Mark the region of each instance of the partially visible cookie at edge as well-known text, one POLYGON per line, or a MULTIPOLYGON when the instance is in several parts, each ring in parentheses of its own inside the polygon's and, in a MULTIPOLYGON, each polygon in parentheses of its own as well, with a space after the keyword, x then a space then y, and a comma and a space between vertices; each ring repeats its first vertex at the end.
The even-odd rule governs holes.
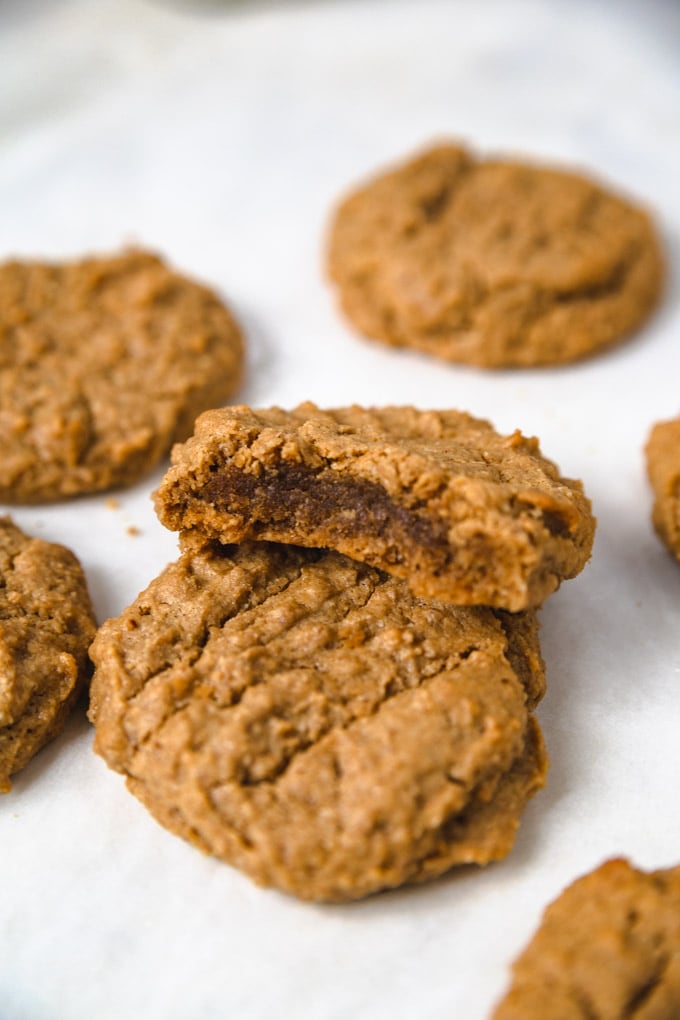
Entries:
POLYGON ((493 1014, 492 1020, 622 1020, 676 1020, 680 1015, 680 866, 648 873, 635 869, 624 859, 612 859, 573 883, 546 910, 537 933, 514 964, 511 988, 493 1014))
POLYGON ((0 265, 0 445, 4 451, 0 465, 0 502, 15 504, 45 502, 131 484, 157 463, 175 441, 187 437, 198 412, 225 402, 241 382, 244 340, 232 315, 212 291, 170 270, 160 258, 138 249, 115 255, 61 263, 9 261, 0 265))
POLYGON ((111 767, 126 775, 128 786, 162 824, 205 851, 242 869, 257 882, 312 900, 348 900, 406 883, 434 878, 456 864, 485 864, 510 852, 525 801, 543 785, 546 763, 541 735, 531 713, 545 686, 535 617, 451 606, 414 597, 401 581, 335 553, 260 543, 226 547, 216 542, 200 545, 194 536, 194 546, 159 576, 119 618, 105 623, 94 640, 90 716, 96 727, 95 748, 111 767))
POLYGON ((423 411, 410 407, 320 409, 310 402, 288 411, 237 406, 207 412, 197 420, 194 436, 172 451, 173 464, 156 493, 156 509, 162 523, 176 531, 194 530, 227 543, 258 539, 333 549, 404 578, 415 593, 459 604, 479 604, 515 611, 540 604, 562 581, 579 573, 591 554, 595 522, 580 482, 560 477, 557 467, 541 454, 537 441, 520 435, 500 436, 489 423, 458 411, 423 411))
POLYGON ((657 533, 672 554, 680 561, 680 418, 658 423, 653 427, 646 448, 648 474, 654 495, 654 503, 652 515, 653 523, 657 533))
POLYGON ((40 749, 61 731, 70 710, 89 675, 88 647, 94 636, 96 627, 84 573, 74 554, 63 546, 25 535, 8 517, 0 517, 0 793, 11 789, 10 777, 23 768, 40 749))
POLYGON ((444 359, 491 369, 562 364, 587 357, 621 340, 642 325, 658 302, 664 276, 664 261, 658 234, 648 213, 585 175, 543 165, 496 159, 482 160, 460 145, 442 143, 416 155, 359 186, 337 207, 329 233, 328 269, 346 316, 364 335, 399 347, 410 347, 444 359))

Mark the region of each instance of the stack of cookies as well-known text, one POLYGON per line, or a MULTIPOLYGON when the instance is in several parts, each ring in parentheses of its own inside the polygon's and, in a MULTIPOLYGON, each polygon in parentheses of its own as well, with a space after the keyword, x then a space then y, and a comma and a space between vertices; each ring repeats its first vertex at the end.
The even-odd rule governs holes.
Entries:
POLYGON ((525 802, 544 783, 546 756, 533 711, 545 689, 535 610, 560 584, 580 571, 590 556, 595 523, 580 483, 562 478, 532 438, 498 435, 488 423, 456 411, 420 411, 410 407, 320 409, 309 402, 289 412, 234 407, 206 412, 197 421, 193 437, 173 451, 173 464, 155 496, 162 523, 180 533, 182 553, 122 615, 102 626, 90 652, 95 663, 91 705, 97 749, 162 824, 256 879, 307 899, 344 900, 439 875, 455 864, 490 862, 509 852, 525 802))

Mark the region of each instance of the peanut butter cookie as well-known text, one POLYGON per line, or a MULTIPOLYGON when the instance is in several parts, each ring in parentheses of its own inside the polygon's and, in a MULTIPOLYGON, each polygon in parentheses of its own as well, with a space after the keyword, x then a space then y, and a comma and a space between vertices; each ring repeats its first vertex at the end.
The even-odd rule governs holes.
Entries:
POLYGON ((324 411, 307 402, 289 412, 276 408, 254 411, 244 405, 207 412, 198 419, 193 438, 173 450, 173 464, 155 496, 160 521, 173 530, 193 529, 227 543, 254 539, 330 548, 404 578, 415 593, 460 604, 479 604, 515 611, 540 604, 563 580, 580 572, 590 555, 595 523, 579 482, 561 478, 555 465, 542 456, 536 441, 520 435, 499 436, 489 423, 457 411, 420 411, 411 407, 361 408, 356 406, 324 411))
POLYGON ((5 516, 0 521, 0 792, 9 792, 11 776, 25 766, 38 750, 59 733, 89 671, 88 648, 96 629, 83 571, 75 556, 64 547, 27 536, 5 516))
POLYGON ((195 415, 231 395, 240 381, 243 355, 242 339, 232 316, 212 292, 170 271, 159 258, 139 250, 120 255, 62 264, 7 262, 0 269, 0 502, 13 503, 42 502, 133 483, 166 453, 173 442, 190 434, 195 415))
POLYGON ((336 553, 260 543, 229 547, 186 535, 184 552, 121 616, 102 626, 90 651, 95 663, 90 714, 96 728, 95 748, 163 825, 210 853, 244 870, 254 880, 312 900, 347 900, 406 883, 431 879, 457 864, 484 864, 509 853, 524 803, 543 783, 546 763, 541 736, 530 712, 544 691, 544 678, 534 615, 455 607, 414 597, 403 582, 336 553))
POLYGON ((620 340, 643 323, 659 298, 664 266, 654 225, 644 211, 584 176, 543 166, 496 160, 481 161, 461 146, 442 144, 375 178, 350 195, 338 208, 330 232, 329 269, 346 315, 363 334, 392 345, 412 347, 447 360, 491 368, 561 364, 586 357, 620 340))
POLYGON ((680 867, 648 873, 637 871, 625 860, 613 859, 576 881, 546 910, 538 932, 513 967, 512 988, 493 1014, 493 1020, 676 1020, 680 1015, 680 867))
POLYGON ((674 556, 680 560, 680 419, 658 423, 652 430, 646 449, 648 473, 655 499, 653 510, 653 522, 658 535, 674 556))

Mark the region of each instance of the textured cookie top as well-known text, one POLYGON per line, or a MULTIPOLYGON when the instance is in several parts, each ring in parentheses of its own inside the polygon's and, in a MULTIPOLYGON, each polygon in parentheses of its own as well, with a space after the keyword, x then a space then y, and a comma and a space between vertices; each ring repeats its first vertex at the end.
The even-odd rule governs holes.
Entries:
POLYGON ((4 453, 0 464, 0 501, 17 503, 52 500, 133 482, 168 450, 172 443, 190 433, 195 415, 232 394, 240 379, 243 358, 242 341, 234 319, 212 292, 170 271, 158 257, 137 250, 109 258, 92 258, 64 265, 16 262, 0 264, 0 445, 4 453))
POLYGON ((5 792, 10 788, 9 777, 25 765, 37 750, 60 729, 68 709, 88 672, 87 650, 96 629, 83 572, 75 556, 64 547, 27 536, 6 517, 0 519, 0 791, 5 792))
POLYGON ((397 345, 412 346, 444 358, 489 367, 548 365, 571 361, 588 355, 625 336, 645 319, 658 299, 663 272, 662 255, 653 225, 646 213, 580 174, 508 161, 480 161, 462 147, 442 144, 381 175, 352 193, 338 208, 330 234, 329 269, 348 317, 367 335, 397 345))
POLYGON ((90 713, 96 727, 95 748, 111 766, 127 775, 130 786, 162 823, 210 852, 244 869, 255 879, 309 899, 345 899, 437 875, 455 863, 486 862, 509 852, 524 801, 542 784, 545 762, 540 737, 528 713, 543 692, 543 671, 533 613, 514 617, 484 609, 466 609, 415 598, 402 582, 337 554, 262 543, 227 548, 216 543, 191 549, 162 573, 124 614, 101 627, 91 651, 95 666, 90 713))
POLYGON ((461 604, 484 604, 516 611, 541 602, 565 578, 578 574, 590 555, 595 524, 580 483, 560 477, 556 466, 542 455, 535 440, 520 435, 500 436, 489 423, 457 411, 421 411, 411 407, 321 409, 308 402, 288 412, 277 408, 254 411, 243 405, 207 412, 197 420, 194 437, 173 450, 173 464, 155 496, 160 521, 174 530, 194 529, 225 542, 260 539, 331 548, 405 578, 416 593, 461 604))
POLYGON ((637 871, 625 860, 610 860, 569 887, 546 911, 537 934, 514 965, 512 989, 493 1014, 493 1020, 593 1020, 676 1020, 680 1015, 680 867, 649 873, 637 871))
POLYGON ((670 551, 680 560, 680 419, 658 423, 653 427, 646 449, 648 473, 654 495, 653 522, 657 532, 670 551))

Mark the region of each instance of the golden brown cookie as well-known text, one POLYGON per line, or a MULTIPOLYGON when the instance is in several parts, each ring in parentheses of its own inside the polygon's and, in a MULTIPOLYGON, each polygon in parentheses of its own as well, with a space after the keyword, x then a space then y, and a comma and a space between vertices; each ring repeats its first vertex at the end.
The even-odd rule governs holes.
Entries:
POLYGON ((449 606, 413 596, 402 581, 335 553, 260 543, 229 547, 192 538, 189 549, 157 578, 127 611, 101 628, 90 652, 95 663, 90 714, 96 728, 95 748, 163 825, 212 854, 240 868, 257 881, 312 900, 347 900, 406 883, 433 878, 456 864, 484 864, 509 853, 525 800, 543 784, 546 765, 541 736, 530 712, 545 689, 535 616, 449 606))
POLYGON ((680 867, 648 873, 635 870, 627 861, 614 858, 571 885, 546 909, 540 928, 514 966, 512 987, 493 1015, 493 1020, 670 1020, 680 1018, 680 867))
POLYGON ((231 396, 240 380, 244 352, 240 332, 229 312, 211 291, 172 272, 159 258, 139 250, 120 255, 62 264, 11 262, 0 265, 0 468, 0 502, 13 503, 48 501, 133 483, 165 454, 173 442, 190 434, 195 415, 231 396))
POLYGON ((193 529, 227 543, 254 539, 331 548, 404 578, 415 593, 460 604, 482 604, 515 611, 540 604, 564 579, 578 574, 590 556, 595 523, 579 482, 561 478, 555 465, 542 456, 536 441, 517 432, 508 437, 498 435, 489 423, 457 411, 420 411, 411 407, 321 409, 307 402, 289 412, 276 408, 254 411, 244 405, 207 412, 198 419, 194 437, 173 451, 173 463, 155 497, 161 523, 174 530, 193 529))
POLYGON ((680 419, 658 423, 652 430, 646 449, 648 474, 654 494, 653 521, 656 530, 661 539, 676 558, 680 560, 680 419))
POLYGON ((83 571, 75 556, 64 547, 27 536, 5 516, 0 521, 0 792, 9 792, 10 777, 22 768, 45 744, 59 733, 89 672, 88 648, 96 629, 83 571))
POLYGON ((346 315, 363 334, 392 345, 412 347, 448 360, 490 368, 558 364, 586 357, 619 340, 642 324, 658 300, 663 274, 662 256, 654 227, 647 213, 586 177, 574 173, 510 161, 480 160, 461 146, 441 144, 364 184, 338 207, 329 235, 329 271, 346 315))

